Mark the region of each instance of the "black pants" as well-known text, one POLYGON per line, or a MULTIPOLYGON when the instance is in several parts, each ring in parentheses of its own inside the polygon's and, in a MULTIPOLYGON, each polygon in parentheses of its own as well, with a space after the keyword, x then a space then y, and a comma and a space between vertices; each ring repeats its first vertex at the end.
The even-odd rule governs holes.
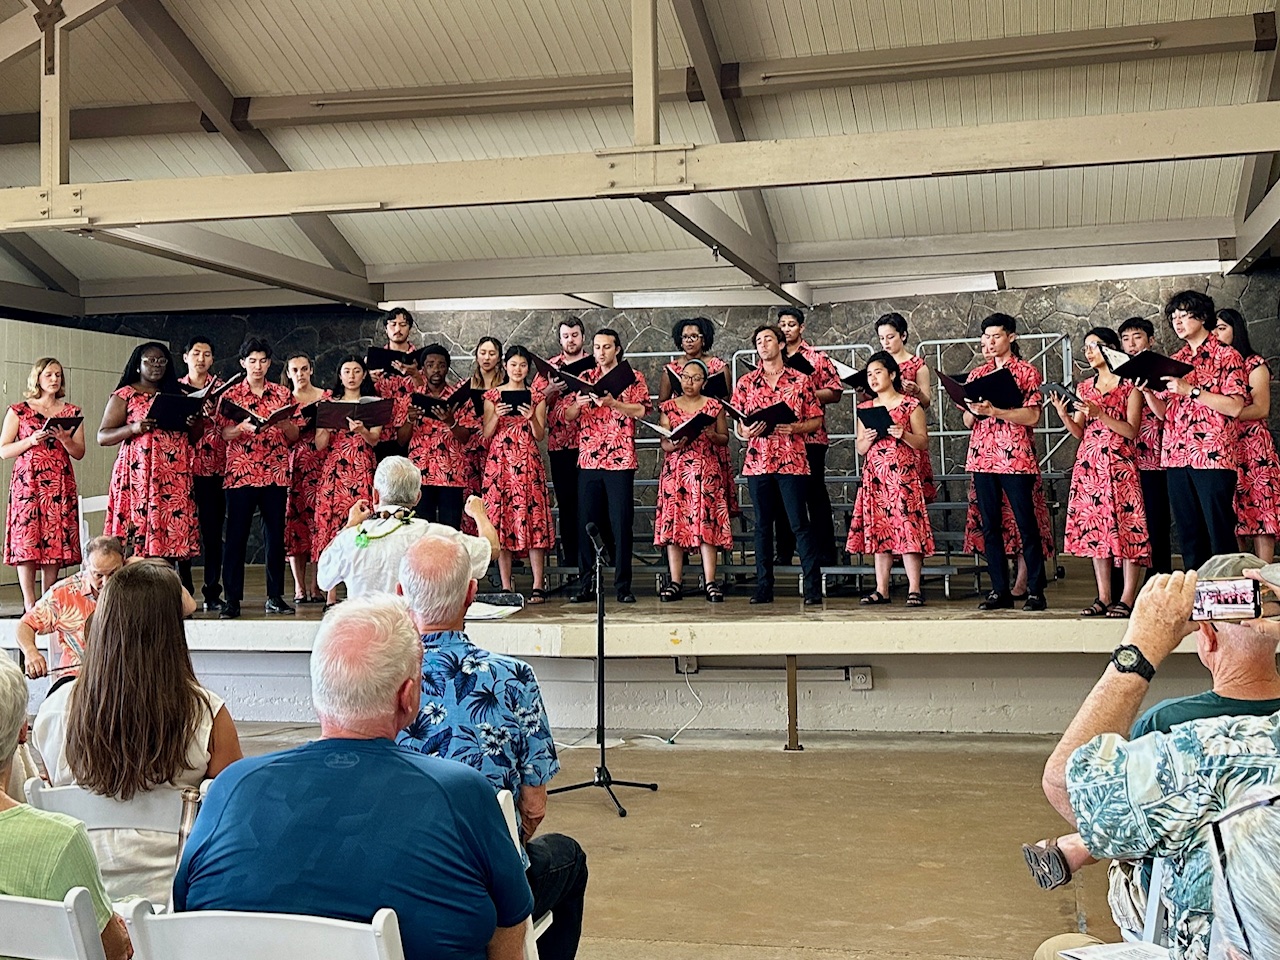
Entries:
POLYGON ((799 549, 804 581, 804 597, 821 598, 821 586, 818 560, 805 501, 807 477, 798 475, 767 474, 747 477, 748 488, 755 512, 754 542, 757 578, 756 595, 772 597, 774 585, 774 526, 781 518, 785 517, 799 549))
POLYGON ((287 497, 287 487, 273 485, 261 487, 239 487, 226 490, 227 535, 223 571, 223 578, 227 601, 238 605, 243 599, 245 561, 251 522, 256 509, 260 514, 264 531, 267 598, 278 598, 283 595, 285 558, 283 538, 287 497))
POLYGON ((1148 538, 1152 553, 1152 563, 1150 573, 1172 573, 1171 546, 1171 522, 1169 494, 1166 470, 1141 470, 1139 474, 1148 528, 1148 538))
POLYGON ((549 451, 548 456, 559 520, 558 538, 565 564, 577 562, 578 554, 578 449, 572 448, 563 450, 549 451))
POLYGON ((415 509, 415 516, 421 519, 446 525, 457 529, 461 526, 464 502, 464 489, 459 487, 433 486, 425 485, 421 488, 420 499, 415 509))
POLYGON ((1042 540, 1035 514, 1033 495, 1035 477, 1031 474, 1006 474, 974 472, 973 481, 985 545, 985 556, 993 591, 1003 594, 1009 593, 1008 560, 1005 552, 1002 521, 1002 493, 1008 498, 1022 542, 1022 551, 1028 573, 1028 589, 1031 595, 1043 595, 1046 584, 1045 563, 1042 540))
MULTIPOLYGON (((820 566, 831 566, 839 562, 835 539, 834 515, 825 476, 825 465, 828 449, 827 444, 806 444, 806 453, 810 471, 806 481, 805 499, 811 532, 820 566)), ((795 552, 796 540, 785 517, 779 517, 775 528, 776 556, 779 562, 789 564, 795 552)))
POLYGON ((530 863, 526 874, 534 899, 533 918, 538 918, 549 910, 553 912, 553 922, 538 940, 538 955, 543 960, 571 960, 576 954, 580 940, 588 872, 585 854, 579 844, 571 838, 560 834, 535 836, 525 847, 530 863))
MULTIPOLYGON (((223 530, 226 511, 226 500, 221 476, 193 476, 192 496, 197 508, 202 546, 202 558, 204 583, 202 591, 205 601, 215 601, 220 597, 223 554, 223 530)), ((179 560, 178 567, 182 583, 194 597, 195 591, 192 576, 192 563, 190 559, 179 560)))
POLYGON ((1235 532, 1236 520, 1233 502, 1238 473, 1234 470, 1200 469, 1182 467, 1167 469, 1168 499, 1178 531, 1184 569, 1197 569, 1212 556, 1237 552, 1238 546, 1235 532))
MULTIPOLYGON (((590 578, 594 569, 594 547, 584 531, 588 522, 592 522, 604 530, 606 516, 614 543, 614 583, 616 594, 631 593, 634 508, 634 470, 578 469, 578 533, 579 542, 578 565, 580 578, 590 578)), ((596 589, 603 589, 603 584, 596 584, 596 589)))

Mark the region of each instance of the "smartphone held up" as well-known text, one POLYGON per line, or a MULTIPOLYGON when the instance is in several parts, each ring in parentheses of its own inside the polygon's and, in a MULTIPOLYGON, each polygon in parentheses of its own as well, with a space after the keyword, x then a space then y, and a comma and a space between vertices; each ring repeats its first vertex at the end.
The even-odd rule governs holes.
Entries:
POLYGON ((1262 612, 1260 586, 1257 581, 1246 578, 1223 578, 1219 579, 1205 579, 1197 581, 1192 616, 1192 621, 1240 621, 1260 618, 1262 612))

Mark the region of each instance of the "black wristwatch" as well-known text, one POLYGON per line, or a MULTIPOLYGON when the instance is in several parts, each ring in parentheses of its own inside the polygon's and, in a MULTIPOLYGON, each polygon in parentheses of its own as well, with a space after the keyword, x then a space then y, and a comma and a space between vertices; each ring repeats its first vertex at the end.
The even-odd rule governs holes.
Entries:
POLYGON ((1194 400, 1198 400, 1203 390, 1197 386, 1192 388, 1189 394, 1189 397, 1194 400))
POLYGON ((1118 646, 1113 653, 1110 661, 1115 667, 1118 672, 1136 674, 1149 682, 1154 678, 1155 668, 1136 645, 1129 644, 1118 646))

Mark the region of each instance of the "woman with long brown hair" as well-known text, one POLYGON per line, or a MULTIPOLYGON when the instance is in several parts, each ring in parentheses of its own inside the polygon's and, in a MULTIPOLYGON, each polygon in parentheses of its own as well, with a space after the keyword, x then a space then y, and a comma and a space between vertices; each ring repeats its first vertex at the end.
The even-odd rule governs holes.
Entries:
MULTIPOLYGON (((60 687, 43 702, 34 724, 33 741, 55 786, 76 784, 95 793, 125 801, 157 787, 196 787, 242 756, 236 728, 221 698, 200 686, 194 672, 186 642, 183 617, 194 610, 194 602, 185 597, 177 574, 159 561, 128 563, 104 585, 90 624, 84 659, 78 679, 60 687)), ((110 830, 90 834, 112 899, 133 895, 167 903, 175 867, 177 837, 173 835, 133 830, 110 830)))

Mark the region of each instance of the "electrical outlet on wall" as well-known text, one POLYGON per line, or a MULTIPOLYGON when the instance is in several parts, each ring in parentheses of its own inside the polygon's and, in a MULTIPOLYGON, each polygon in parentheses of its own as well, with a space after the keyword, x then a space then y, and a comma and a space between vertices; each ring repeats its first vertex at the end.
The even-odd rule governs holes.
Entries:
POLYGON ((846 668, 846 674, 852 690, 865 691, 873 689, 873 675, 871 666, 854 666, 846 668))
POLYGON ((676 658, 676 670, 677 674, 697 674, 699 671, 697 656, 680 656, 676 658))

